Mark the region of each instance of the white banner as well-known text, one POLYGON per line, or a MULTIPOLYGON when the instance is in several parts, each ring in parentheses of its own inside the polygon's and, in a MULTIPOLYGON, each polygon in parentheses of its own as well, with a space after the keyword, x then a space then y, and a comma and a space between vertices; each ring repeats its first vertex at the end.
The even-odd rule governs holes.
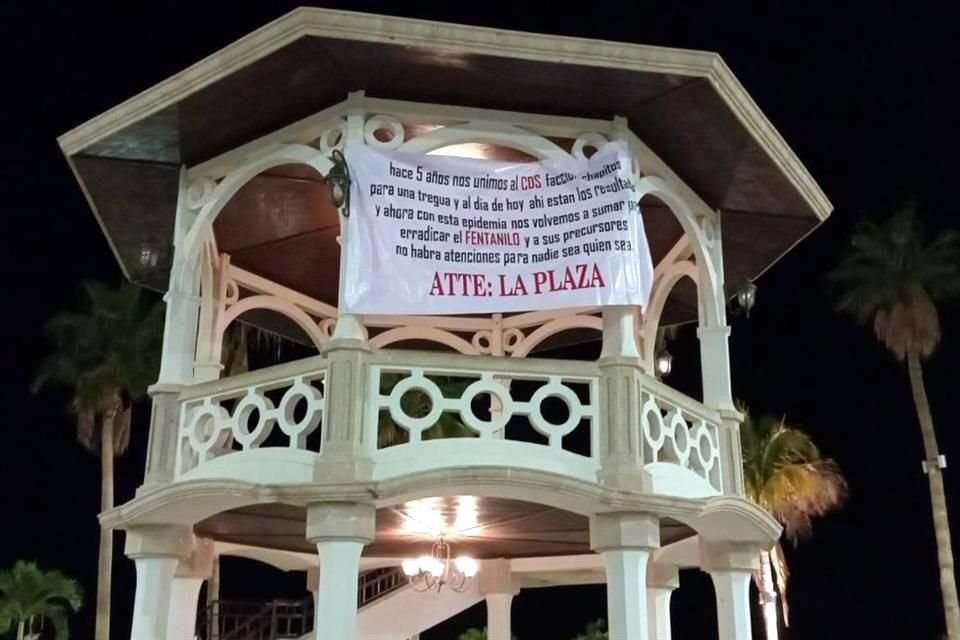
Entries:
POLYGON ((625 145, 610 142, 588 159, 515 163, 378 150, 367 146, 351 146, 344 152, 352 178, 344 301, 347 312, 363 314, 438 314, 483 313, 614 305, 647 305, 653 271, 625 145))

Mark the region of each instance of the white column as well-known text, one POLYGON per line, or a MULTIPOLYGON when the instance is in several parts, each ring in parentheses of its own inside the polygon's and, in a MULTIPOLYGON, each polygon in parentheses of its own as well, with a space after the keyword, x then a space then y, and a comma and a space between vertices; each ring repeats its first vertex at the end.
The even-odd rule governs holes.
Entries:
POLYGON ((144 556, 135 558, 136 574, 136 588, 131 635, 131 640, 140 640, 148 638, 158 639, 167 638, 167 614, 170 603, 172 585, 179 558, 167 556, 144 556))
POLYGON ((731 378, 730 371, 729 340, 730 326, 700 326, 697 332, 700 344, 703 392, 704 403, 711 408, 733 409, 731 378))
POLYGON ((700 553, 701 567, 711 575, 716 595, 719 637, 725 640, 752 640, 751 621, 749 595, 749 587, 753 574, 759 568, 759 554, 762 549, 769 548, 773 541, 764 543, 756 542, 719 541, 710 542, 700 538, 700 553))
POLYGON ((734 569, 729 570, 714 570, 710 571, 716 594, 719 637, 724 640, 752 640, 752 628, 749 597, 749 588, 752 572, 734 569))
POLYGON ((511 606, 514 594, 510 593, 498 593, 486 595, 487 619, 487 640, 511 640, 511 606))
POLYGON ((659 520, 655 515, 640 513, 612 513, 594 515, 590 521, 590 531, 591 547, 602 555, 606 570, 607 592, 607 616, 610 640, 649 640, 646 591, 647 579, 647 566, 651 551, 659 546, 659 520))
POLYGON ((651 561, 648 565, 646 598, 647 602, 648 627, 651 640, 671 640, 671 634, 670 603, 673 591, 679 586, 678 571, 676 567, 651 561))
POLYGON ((358 636, 357 621, 357 600, 360 559, 363 547, 373 539, 375 534, 375 508, 370 505, 354 503, 315 503, 307 506, 307 539, 317 545, 320 568, 316 594, 315 637, 342 640, 356 640, 358 636))
POLYGON ((318 552, 322 571, 320 572, 316 598, 315 626, 318 638, 335 638, 345 640, 357 640, 357 594, 360 556, 365 543, 361 541, 347 540, 330 540, 317 543, 318 552))
POLYGON ((609 358, 622 357, 639 359, 640 355, 637 343, 637 322, 638 308, 629 306, 612 306, 603 308, 602 315, 602 343, 601 358, 609 358))
POLYGON ((513 598, 519 591, 519 585, 512 573, 511 560, 500 558, 482 561, 478 576, 480 593, 486 597, 487 617, 487 640, 511 640, 511 607, 513 598))
POLYGON ((649 640, 647 617, 646 582, 646 568, 650 551, 645 549, 617 549, 602 552, 606 568, 607 584, 609 640, 649 640))
POLYGON ((167 633, 166 640, 189 640, 195 637, 198 600, 200 588, 204 582, 204 578, 186 577, 174 577, 172 584, 168 610, 167 633))
POLYGON ((673 589, 647 586, 646 601, 650 640, 671 640, 672 636, 670 613, 670 605, 673 589))
POLYGON ((132 528, 126 531, 125 554, 135 562, 136 574, 136 587, 130 640, 163 640, 167 638, 168 618, 175 575, 181 560, 189 558, 193 544, 193 537, 189 528, 177 525, 152 525, 132 528))

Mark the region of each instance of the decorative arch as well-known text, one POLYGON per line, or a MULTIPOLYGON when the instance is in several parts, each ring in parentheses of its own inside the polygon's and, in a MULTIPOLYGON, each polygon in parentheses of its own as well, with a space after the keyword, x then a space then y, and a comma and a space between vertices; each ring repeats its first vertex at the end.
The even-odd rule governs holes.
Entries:
POLYGON ((251 156, 247 163, 228 174, 217 184, 208 179, 201 178, 191 184, 184 195, 184 201, 180 206, 194 210, 199 210, 183 241, 183 248, 174 266, 173 283, 181 290, 190 291, 186 278, 191 270, 189 265, 197 264, 202 246, 212 232, 214 221, 233 196, 250 180, 264 171, 286 164, 301 164, 309 166, 325 177, 333 166, 331 161, 318 150, 304 144, 278 144, 263 150, 258 154, 251 156))
MULTIPOLYGON (((715 240, 707 237, 707 233, 699 223, 692 209, 680 195, 664 180, 656 176, 644 176, 639 181, 637 190, 639 199, 651 194, 666 204, 681 225, 694 253, 697 272, 698 297, 701 311, 701 322, 707 326, 719 326, 723 325, 721 279, 710 253, 710 249, 715 240)), ((708 227, 713 230, 712 224, 708 227)))
POLYGON ((398 150, 406 152, 427 153, 449 146, 461 144, 478 143, 496 144, 518 150, 541 160, 550 159, 570 158, 571 154, 555 143, 541 136, 530 133, 520 128, 489 123, 483 123, 482 125, 472 124, 439 128, 409 140, 399 146, 398 150))
POLYGON ((226 328, 242 314, 248 311, 259 309, 271 310, 281 314, 293 321, 303 330, 318 349, 322 349, 328 343, 329 337, 323 330, 308 314, 291 302, 278 296, 266 295, 255 295, 244 299, 231 306, 224 314, 219 335, 221 342, 226 328))
POLYGON ((451 332, 431 327, 402 326, 388 330, 369 340, 369 345, 376 349, 382 348, 390 344, 407 340, 425 340, 445 345, 462 354, 469 355, 478 355, 479 351, 473 344, 451 332))
POLYGON ((681 260, 670 264, 660 272, 655 274, 650 300, 645 315, 642 339, 643 359, 652 370, 656 338, 656 334, 659 328, 661 316, 667 300, 675 286, 684 278, 690 278, 699 289, 699 272, 695 263, 689 260, 681 260))
POLYGON ((549 337, 570 329, 579 328, 593 329, 602 332, 602 318, 594 316, 578 315, 571 315, 554 319, 540 326, 523 339, 512 351, 512 357, 520 358, 525 357, 536 347, 549 337))

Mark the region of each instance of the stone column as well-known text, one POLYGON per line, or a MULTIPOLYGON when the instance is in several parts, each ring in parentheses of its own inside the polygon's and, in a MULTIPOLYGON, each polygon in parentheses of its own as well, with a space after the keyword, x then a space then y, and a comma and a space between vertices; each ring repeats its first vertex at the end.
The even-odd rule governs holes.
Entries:
POLYGON ((641 442, 641 382, 643 374, 638 358, 617 357, 601 359, 598 364, 601 373, 599 406, 603 417, 598 426, 597 456, 600 463, 599 479, 601 483, 615 489, 643 492, 649 489, 649 475, 643 470, 641 442))
MULTIPOLYGON (((182 280, 178 280, 176 267, 171 273, 169 288, 164 298, 166 305, 160 368, 158 382, 149 389, 153 402, 144 485, 137 492, 146 491, 173 480, 179 415, 178 397, 182 387, 193 383, 193 371, 200 304, 200 300, 197 294, 199 287, 199 276, 196 265, 184 269, 182 280)), ((181 174, 181 197, 185 189, 185 177, 181 174)), ((185 215, 178 206, 178 220, 185 215)))
POLYGON ((703 326, 698 329, 698 335, 700 342, 704 405, 719 411, 721 415, 721 423, 719 433, 719 441, 721 460, 721 482, 724 494, 743 496, 742 461, 739 428, 743 416, 734 408, 732 397, 728 340, 730 333, 730 326, 709 327, 703 326))
POLYGON ((670 603, 673 591, 679 586, 678 571, 676 567, 667 566, 649 562, 647 569, 647 588, 646 592, 648 623, 648 627, 651 640, 672 640, 672 630, 670 614, 670 603))
POLYGON ((697 331, 700 345, 704 404, 714 408, 733 408, 728 339, 730 334, 730 326, 700 326, 697 331))
POLYGON ((317 638, 336 638, 340 640, 357 640, 357 597, 360 560, 363 547, 375 538, 375 510, 372 505, 353 503, 311 503, 307 509, 306 538, 317 546, 320 568, 317 588, 315 618, 315 633, 317 638))
POLYGON ((196 636, 197 610, 199 591, 204 581, 203 578, 175 576, 172 583, 168 612, 167 631, 166 640, 189 640, 196 636))
POLYGON ((179 429, 179 396, 182 389, 182 385, 157 383, 148 389, 153 401, 144 483, 137 491, 137 495, 172 481, 175 475, 176 454, 179 429))
POLYGON ((622 357, 640 359, 640 352, 637 344, 638 308, 629 306, 610 306, 604 308, 602 312, 602 340, 601 359, 622 357))
POLYGON ((135 562, 137 578, 131 634, 131 640, 141 640, 147 638, 160 640, 168 637, 168 617, 175 574, 180 561, 188 556, 191 545, 191 532, 187 527, 172 525, 157 525, 132 528, 126 532, 125 554, 135 562))
POLYGON ((193 638, 196 633, 196 623, 199 591, 204 581, 212 577, 216 557, 213 541, 204 539, 195 539, 190 555, 179 563, 172 583, 167 626, 167 640, 181 640, 193 638))
POLYGON ((519 587, 511 572, 511 562, 506 559, 496 559, 482 562, 479 573, 479 582, 480 592, 485 596, 487 611, 487 640, 511 640, 511 607, 513 598, 519 591, 519 587))
POLYGON ((651 552, 659 546, 659 519, 653 515, 642 513, 611 513, 592 516, 590 522, 591 547, 603 556, 606 569, 609 640, 650 640, 648 624, 646 589, 648 560, 651 552))
POLYGON ((754 545, 742 545, 734 543, 709 543, 701 540, 701 567, 709 573, 713 582, 716 596, 719 638, 733 640, 752 640, 752 625, 750 609, 749 590, 750 581, 759 564, 758 558, 760 549, 754 545))
POLYGON ((317 481, 331 482, 335 481, 350 482, 367 480, 372 477, 372 463, 370 457, 376 446, 376 433, 364 429, 364 412, 368 394, 366 357, 370 353, 361 341, 351 340, 333 340, 324 353, 328 363, 325 385, 326 410, 323 419, 321 454, 316 459, 314 475, 317 481))

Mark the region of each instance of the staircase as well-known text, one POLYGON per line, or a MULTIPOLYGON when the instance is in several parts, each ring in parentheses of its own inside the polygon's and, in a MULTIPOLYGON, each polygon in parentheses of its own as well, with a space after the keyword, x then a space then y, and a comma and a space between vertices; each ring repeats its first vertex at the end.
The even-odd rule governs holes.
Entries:
MULTIPOLYGON (((214 601, 200 611, 197 620, 197 637, 201 640, 290 640, 300 638, 312 632, 314 622, 312 599, 302 601, 276 600, 266 603, 256 603, 236 601, 214 601)), ((399 589, 407 584, 407 580, 399 566, 366 571, 360 575, 358 587, 358 607, 362 608, 399 589)))

